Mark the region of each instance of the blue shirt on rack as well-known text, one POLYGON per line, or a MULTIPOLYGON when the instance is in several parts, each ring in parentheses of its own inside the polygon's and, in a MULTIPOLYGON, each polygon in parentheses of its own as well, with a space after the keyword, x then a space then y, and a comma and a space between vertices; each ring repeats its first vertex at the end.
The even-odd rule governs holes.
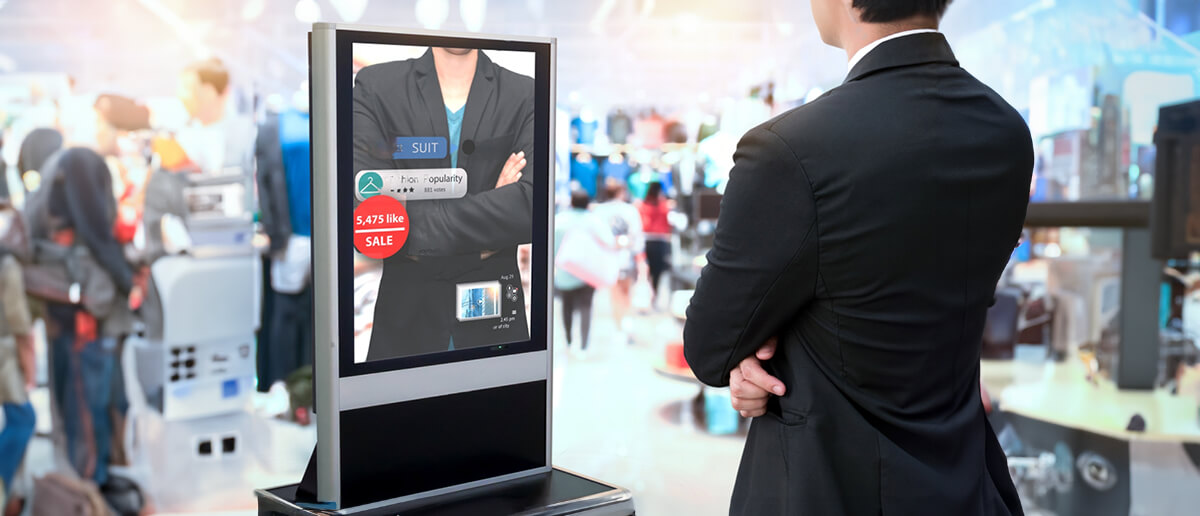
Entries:
POLYGON ((279 114, 279 135, 288 197, 289 217, 294 235, 312 236, 310 143, 309 136, 309 114, 294 109, 279 114))

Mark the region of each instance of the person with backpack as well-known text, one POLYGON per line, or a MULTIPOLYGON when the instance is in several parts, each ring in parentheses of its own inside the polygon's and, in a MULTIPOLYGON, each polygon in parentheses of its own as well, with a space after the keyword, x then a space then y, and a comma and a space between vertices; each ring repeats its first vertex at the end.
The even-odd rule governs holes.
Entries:
POLYGON ((586 355, 589 339, 592 310, 592 301, 597 287, 606 287, 616 280, 619 264, 608 256, 617 246, 613 233, 604 220, 588 209, 592 198, 583 189, 575 189, 571 195, 571 208, 557 215, 555 223, 555 262, 554 285, 562 303, 563 324, 566 331, 568 349, 581 358, 586 355), (576 313, 580 315, 580 345, 577 349, 573 347, 573 320, 576 313))
POLYGON ((619 251, 621 264, 618 279, 610 290, 613 321, 619 333, 619 340, 625 343, 632 343, 631 329, 627 318, 632 304, 631 295, 633 286, 644 263, 645 237, 640 212, 628 200, 628 196, 624 181, 609 177, 605 182, 606 201, 596 205, 594 209, 597 216, 609 223, 619 251))
MULTIPOLYGON (((56 152, 42 167, 40 188, 29 196, 25 209, 30 238, 37 250, 36 267, 51 276, 56 272, 76 287, 64 292, 42 285, 26 284, 31 294, 44 300, 52 377, 51 394, 63 420, 68 459, 80 476, 102 486, 107 481, 113 429, 114 375, 119 373, 116 340, 127 332, 129 305, 141 302, 145 274, 136 275, 114 233, 117 205, 111 174, 103 156, 91 148, 75 147, 56 152)), ((101 150, 115 145, 116 127, 107 127, 99 135, 110 135, 96 146, 101 150)))

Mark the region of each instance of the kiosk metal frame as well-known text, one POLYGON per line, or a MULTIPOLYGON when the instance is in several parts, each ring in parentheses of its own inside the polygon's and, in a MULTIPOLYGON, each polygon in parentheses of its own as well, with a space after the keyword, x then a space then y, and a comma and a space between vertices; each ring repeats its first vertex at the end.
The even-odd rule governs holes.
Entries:
MULTIPOLYGON (((315 398, 319 439, 314 457, 316 507, 355 512, 484 487, 551 472, 552 368, 551 282, 549 265, 541 284, 533 282, 532 302, 545 295, 545 324, 530 321, 530 343, 543 339, 546 347, 529 351, 516 350, 475 358, 395 369, 350 373, 343 371, 344 353, 340 337, 339 293, 345 285, 339 285, 340 268, 347 265, 339 262, 339 196, 350 196, 350 190, 339 185, 339 132, 350 129, 338 125, 346 117, 339 112, 339 85, 343 72, 338 69, 340 49, 356 41, 352 35, 381 34, 427 38, 433 40, 478 42, 481 49, 512 42, 541 45, 549 54, 548 77, 535 77, 536 81, 549 80, 548 131, 549 143, 546 149, 545 181, 552 183, 554 168, 554 124, 556 39, 552 38, 466 34, 334 23, 315 23, 310 36, 310 77, 312 122, 313 214, 313 275, 315 306, 315 398), (544 459, 538 467, 349 507, 344 490, 342 442, 345 431, 341 419, 344 411, 455 395, 537 381, 545 382, 545 422, 544 459)), ((552 264, 553 187, 534 192, 545 195, 546 213, 539 215, 535 198, 535 222, 544 215, 547 227, 535 228, 534 243, 539 242, 540 228, 546 244, 533 248, 547 264, 552 264)))

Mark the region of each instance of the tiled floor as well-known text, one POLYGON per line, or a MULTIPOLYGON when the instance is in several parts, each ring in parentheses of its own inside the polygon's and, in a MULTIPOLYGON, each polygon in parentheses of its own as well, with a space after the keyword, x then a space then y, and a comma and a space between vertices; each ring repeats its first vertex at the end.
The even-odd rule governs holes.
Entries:
POLYGON ((680 329, 669 315, 637 316, 633 321, 634 345, 622 342, 609 314, 607 292, 596 294, 590 354, 585 360, 567 354, 561 322, 556 320, 554 429, 553 456, 556 465, 633 490, 639 515, 725 515, 742 448, 743 438, 707 436, 693 427, 676 425, 659 413, 665 405, 694 397, 700 387, 662 376, 652 370, 653 360, 661 355, 661 344, 670 338, 678 339, 680 329))

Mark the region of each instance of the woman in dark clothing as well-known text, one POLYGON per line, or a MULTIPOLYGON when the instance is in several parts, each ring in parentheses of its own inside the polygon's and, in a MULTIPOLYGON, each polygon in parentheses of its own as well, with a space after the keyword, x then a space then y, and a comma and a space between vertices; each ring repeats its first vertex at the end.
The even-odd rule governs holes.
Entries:
POLYGON ((655 301, 652 305, 657 307, 659 283, 663 273, 667 271, 670 265, 672 229, 668 219, 668 215, 674 207, 674 202, 666 197, 663 191, 662 183, 656 181, 649 184, 645 198, 637 207, 642 219, 645 241, 645 253, 650 276, 651 286, 654 293, 655 301))
MULTIPOLYGON (((113 391, 113 376, 116 372, 116 336, 113 328, 106 327, 103 314, 90 314, 82 305, 46 302, 47 328, 51 342, 52 392, 62 415, 67 444, 68 457, 80 475, 103 485, 107 479, 112 429, 110 410, 113 391)), ((42 180, 40 188, 31 194, 26 210, 30 234, 35 241, 50 242, 61 246, 85 248, 97 265, 89 273, 109 275, 117 291, 113 305, 123 304, 134 287, 134 273, 113 233, 116 210, 111 174, 103 158, 92 149, 72 148, 55 153, 41 169, 42 180)))

